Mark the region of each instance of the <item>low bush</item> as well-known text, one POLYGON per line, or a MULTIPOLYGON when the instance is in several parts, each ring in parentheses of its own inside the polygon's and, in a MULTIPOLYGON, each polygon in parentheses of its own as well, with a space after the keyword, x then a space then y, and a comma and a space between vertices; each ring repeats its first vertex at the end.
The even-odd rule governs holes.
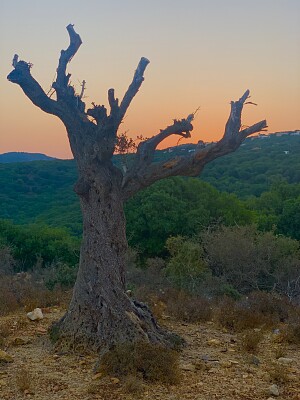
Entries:
POLYGON ((226 297, 220 300, 219 300, 217 316, 219 324, 229 330, 236 331, 241 331, 256 328, 269 328, 274 326, 281 322, 286 321, 289 316, 288 311, 291 306, 286 302, 284 298, 280 298, 276 295, 259 292, 253 292, 248 296, 236 301, 231 298, 226 297))
POLYGON ((59 289, 51 291, 44 286, 43 282, 37 281, 28 273, 20 273, 20 274, 4 276, 0 277, 0 316, 4 316, 17 310, 22 309, 27 312, 32 310, 37 307, 47 307, 60 304, 61 302, 65 300, 65 294, 59 289))
POLYGON ((166 305, 166 312, 177 319, 182 321, 194 323, 195 322, 202 322, 209 321, 212 317, 212 309, 211 302, 207 299, 203 297, 188 294, 182 291, 178 292, 168 290, 163 297, 165 301, 166 305))
POLYGON ((121 377, 138 376, 147 381, 152 382, 160 382, 166 384, 175 384, 179 382, 180 378, 178 359, 178 353, 175 351, 156 344, 153 344, 141 341, 135 344, 129 343, 122 343, 117 345, 101 357, 99 371, 108 375, 121 377))

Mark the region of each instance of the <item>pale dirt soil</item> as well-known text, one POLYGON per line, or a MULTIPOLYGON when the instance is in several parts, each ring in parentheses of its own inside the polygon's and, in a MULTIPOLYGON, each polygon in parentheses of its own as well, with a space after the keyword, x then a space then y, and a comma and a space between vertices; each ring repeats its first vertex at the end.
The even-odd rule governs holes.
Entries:
MULTIPOLYGON (((39 400, 95 400, 147 399, 176 400, 194 399, 199 400, 238 400, 267 399, 271 397, 267 390, 272 383, 268 372, 276 360, 276 347, 281 346, 274 341, 275 335, 270 331, 265 331, 263 340, 256 355, 260 362, 258 366, 257 359, 240 349, 240 336, 223 331, 212 322, 197 324, 185 324, 169 319, 161 321, 168 328, 185 338, 187 345, 180 356, 180 365, 182 372, 182 380, 180 384, 168 387, 158 384, 146 384, 142 396, 126 394, 121 381, 112 377, 97 377, 93 370, 97 360, 96 356, 86 356, 59 354, 53 349, 46 332, 49 325, 63 314, 63 309, 51 308, 44 312, 44 319, 38 322, 28 321, 24 312, 0 318, 0 323, 9 326, 10 332, 2 347, 15 360, 10 363, 0 363, 0 400, 34 399, 39 400), (20 390, 17 377, 23 374, 25 369, 30 374, 30 388, 24 392, 20 390), (26 343, 20 344, 20 340, 15 338, 21 338, 26 343), (216 339, 214 343, 209 343, 211 339, 216 339)), ((284 384, 278 384, 280 392, 279 400, 300 400, 300 349, 291 345, 286 348, 284 356, 295 359, 293 363, 284 367, 288 374, 290 380, 284 384)))

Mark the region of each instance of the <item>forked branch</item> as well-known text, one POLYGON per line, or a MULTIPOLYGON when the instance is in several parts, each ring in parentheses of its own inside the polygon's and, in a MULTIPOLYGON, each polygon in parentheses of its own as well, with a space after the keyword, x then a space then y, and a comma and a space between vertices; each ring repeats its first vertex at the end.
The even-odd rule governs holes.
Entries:
POLYGON ((172 135, 176 135, 185 138, 190 138, 193 127, 191 123, 193 119, 193 113, 188 118, 180 120, 174 120, 173 124, 162 130, 157 134, 150 138, 146 140, 141 142, 138 146, 136 154, 135 161, 132 168, 140 171, 149 165, 153 160, 156 148, 160 143, 168 137, 172 135))
MULTIPOLYGON (((172 158, 166 161, 155 163, 149 163, 149 159, 141 157, 142 151, 137 156, 138 164, 139 168, 134 168, 128 171, 123 180, 123 186, 124 200, 130 197, 142 188, 148 186, 158 180, 173 176, 198 176, 201 172, 206 164, 221 156, 225 155, 236 150, 245 139, 250 135, 261 131, 267 129, 267 124, 266 120, 261 121, 245 129, 241 129, 241 117, 243 106, 250 94, 248 89, 239 100, 231 103, 231 110, 230 115, 225 127, 225 131, 221 140, 216 143, 203 147, 196 148, 196 151, 191 155, 172 158)), ((159 141, 159 136, 163 131, 149 140, 159 141)), ((140 148, 150 146, 149 143, 145 142, 140 148)))

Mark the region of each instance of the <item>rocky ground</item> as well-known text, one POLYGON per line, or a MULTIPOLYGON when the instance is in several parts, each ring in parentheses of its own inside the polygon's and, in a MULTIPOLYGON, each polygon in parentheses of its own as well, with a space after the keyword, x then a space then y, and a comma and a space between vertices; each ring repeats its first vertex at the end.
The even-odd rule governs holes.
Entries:
POLYGON ((258 352, 254 355, 242 349, 243 335, 232 334, 221 329, 213 322, 197 324, 183 324, 171 319, 161 321, 171 330, 183 336, 188 344, 180 356, 180 366, 182 373, 181 383, 175 386, 165 386, 158 384, 145 384, 141 395, 127 393, 121 380, 115 377, 106 377, 94 373, 95 356, 84 356, 64 354, 57 354, 53 349, 47 335, 47 327, 64 313, 56 307, 44 310, 44 318, 39 321, 29 321, 24 312, 0 318, 2 330, 6 327, 6 337, 2 339, 0 355, 0 400, 17 400, 21 399, 56 400, 87 400, 98 399, 109 400, 134 399, 183 400, 187 399, 206 400, 220 399, 224 400, 235 399, 244 400, 261 399, 300 400, 300 347, 283 345, 278 339, 278 331, 267 331, 263 333, 263 339, 259 346, 258 352))

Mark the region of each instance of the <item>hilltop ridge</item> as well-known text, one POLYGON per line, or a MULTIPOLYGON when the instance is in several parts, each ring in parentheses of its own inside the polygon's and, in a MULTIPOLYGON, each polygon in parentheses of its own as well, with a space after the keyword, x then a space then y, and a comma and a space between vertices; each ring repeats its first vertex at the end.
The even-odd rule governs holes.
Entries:
POLYGON ((50 161, 55 160, 58 158, 51 157, 41 153, 37 153, 19 152, 8 152, 0 154, 0 163, 10 163, 21 162, 40 161, 50 161))

